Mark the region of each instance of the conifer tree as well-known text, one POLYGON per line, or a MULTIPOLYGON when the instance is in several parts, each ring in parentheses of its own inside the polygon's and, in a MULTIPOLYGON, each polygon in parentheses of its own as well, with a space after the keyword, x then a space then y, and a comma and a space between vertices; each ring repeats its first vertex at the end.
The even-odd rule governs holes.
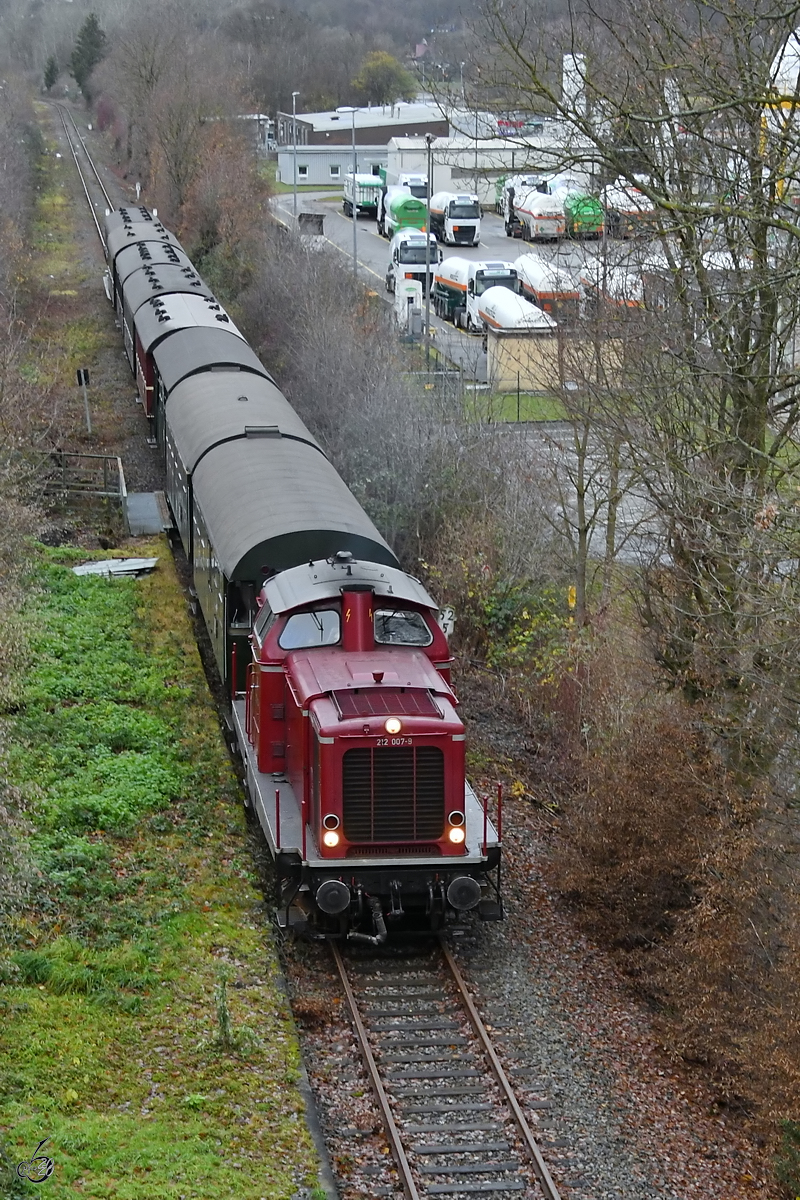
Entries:
POLYGON ((90 100, 87 84, 95 67, 105 55, 106 35, 99 23, 98 16, 92 12, 82 25, 70 59, 70 70, 84 96, 90 100))
POLYGON ((46 62, 44 73, 44 89, 49 92, 57 80, 60 72, 57 60, 55 56, 51 55, 46 62))

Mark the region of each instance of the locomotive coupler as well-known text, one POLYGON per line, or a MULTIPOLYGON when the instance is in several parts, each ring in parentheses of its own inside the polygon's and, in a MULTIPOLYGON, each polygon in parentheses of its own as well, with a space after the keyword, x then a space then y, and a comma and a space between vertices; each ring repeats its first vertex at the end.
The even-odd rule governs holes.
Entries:
POLYGON ((355 931, 348 932, 348 940, 360 941, 377 946, 385 942, 388 936, 380 901, 377 897, 370 897, 370 905, 372 912, 373 925, 375 932, 372 936, 355 931))

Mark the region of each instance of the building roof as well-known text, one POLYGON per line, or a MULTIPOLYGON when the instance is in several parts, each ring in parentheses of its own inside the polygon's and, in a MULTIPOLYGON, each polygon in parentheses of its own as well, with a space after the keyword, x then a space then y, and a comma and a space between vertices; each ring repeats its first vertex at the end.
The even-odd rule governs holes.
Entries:
MULTIPOLYGON (((398 102, 394 104, 357 108, 355 112, 355 129, 362 129, 392 125, 422 124, 426 122, 440 122, 447 119, 438 105, 418 102, 398 102)), ((338 113, 334 111, 323 112, 297 113, 297 121, 310 126, 317 132, 321 132, 352 128, 354 116, 350 113, 338 113)))

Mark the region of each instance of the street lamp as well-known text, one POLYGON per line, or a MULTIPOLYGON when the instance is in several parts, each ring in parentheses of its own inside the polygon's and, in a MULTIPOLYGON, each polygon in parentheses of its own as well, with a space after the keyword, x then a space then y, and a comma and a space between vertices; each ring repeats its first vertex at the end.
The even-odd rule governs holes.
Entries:
POLYGON ((353 197, 351 206, 353 227, 353 273, 354 283, 357 283, 358 275, 357 242, 357 218, 358 214, 357 195, 357 161, 355 131, 355 115, 359 108, 352 106, 339 106, 335 111, 340 114, 350 113, 352 121, 353 181, 353 197))
POLYGON ((296 125, 296 99, 300 92, 298 91, 292 91, 292 122, 293 144, 293 214, 296 220, 297 214, 297 148, 296 125))
POLYGON ((426 291, 425 310, 425 330, 424 341, 425 347, 426 369, 430 370, 430 314, 431 274, 430 251, 431 223, 432 169, 432 144, 435 136, 428 132, 425 136, 427 151, 427 183, 426 187, 427 199, 426 242, 426 264, 425 287, 426 291))
POLYGON ((464 107, 466 104, 465 98, 464 81, 464 70, 465 62, 460 62, 460 85, 462 104, 464 107))

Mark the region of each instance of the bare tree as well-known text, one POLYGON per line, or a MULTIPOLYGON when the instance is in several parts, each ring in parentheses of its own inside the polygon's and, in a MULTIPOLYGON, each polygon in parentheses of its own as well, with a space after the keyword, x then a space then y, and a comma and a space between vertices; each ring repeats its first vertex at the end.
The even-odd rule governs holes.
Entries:
POLYGON ((656 641, 659 660, 689 697, 711 699, 721 743, 738 771, 759 773, 781 742, 775 720, 764 721, 778 694, 795 710, 794 660, 798 649, 796 523, 793 495, 796 470, 798 279, 800 275, 800 233, 790 201, 800 185, 797 70, 790 82, 778 67, 787 37, 800 13, 755 0, 666 11, 648 0, 634 11, 592 0, 577 8, 560 50, 578 54, 584 97, 577 104, 561 92, 560 58, 540 42, 530 6, 509 7, 490 1, 486 15, 496 49, 496 81, 517 106, 555 112, 585 147, 572 153, 592 161, 602 180, 621 179, 645 193, 655 212, 654 238, 635 266, 648 281, 651 307, 637 338, 639 352, 626 355, 623 407, 596 392, 596 403, 629 451, 660 515, 670 571, 658 559, 643 578, 643 611, 656 641))

